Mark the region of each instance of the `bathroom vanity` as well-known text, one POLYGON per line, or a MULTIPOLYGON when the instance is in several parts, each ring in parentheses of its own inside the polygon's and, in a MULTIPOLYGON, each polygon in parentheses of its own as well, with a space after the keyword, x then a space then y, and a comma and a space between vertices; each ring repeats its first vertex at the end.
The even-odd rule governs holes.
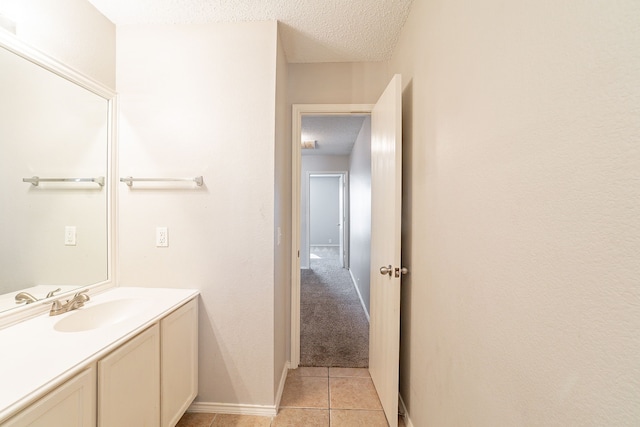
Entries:
POLYGON ((0 426, 103 426, 174 426, 197 395, 198 292, 194 290, 117 287, 94 296, 83 307, 58 316, 44 314, 0 330, 0 377, 3 385, 0 389, 0 426))

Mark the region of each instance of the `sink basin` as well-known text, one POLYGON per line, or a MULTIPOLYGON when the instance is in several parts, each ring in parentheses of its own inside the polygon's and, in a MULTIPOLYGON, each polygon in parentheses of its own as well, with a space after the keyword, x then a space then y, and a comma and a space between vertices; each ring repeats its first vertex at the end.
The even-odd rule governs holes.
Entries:
POLYGON ((139 314, 143 309, 151 303, 148 300, 136 298, 125 298, 94 304, 90 301, 83 307, 70 312, 54 324, 54 329, 59 332, 81 332, 114 325, 124 321, 139 314))

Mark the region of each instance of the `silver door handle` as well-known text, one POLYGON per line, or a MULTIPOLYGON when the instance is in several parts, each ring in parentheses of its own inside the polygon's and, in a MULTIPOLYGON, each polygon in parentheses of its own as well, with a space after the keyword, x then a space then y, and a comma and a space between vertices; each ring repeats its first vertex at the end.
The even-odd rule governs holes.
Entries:
POLYGON ((395 276, 396 278, 400 277, 401 273, 403 275, 408 274, 409 270, 405 267, 400 267, 402 268, 395 268, 395 276))
POLYGON ((380 270, 379 270, 382 275, 387 275, 391 276, 393 273, 393 269, 391 265, 387 266, 380 267, 380 270))

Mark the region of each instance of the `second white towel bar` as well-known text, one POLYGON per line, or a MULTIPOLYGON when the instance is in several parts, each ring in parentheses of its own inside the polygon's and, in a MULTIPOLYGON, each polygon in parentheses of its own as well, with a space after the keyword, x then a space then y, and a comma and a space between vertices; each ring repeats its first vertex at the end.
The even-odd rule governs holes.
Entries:
POLYGON ((125 182, 130 188, 133 184, 133 182, 169 182, 182 181, 195 182, 199 186, 203 186, 203 176, 198 176, 191 178, 135 178, 130 176, 128 177, 120 178, 120 182, 125 182))

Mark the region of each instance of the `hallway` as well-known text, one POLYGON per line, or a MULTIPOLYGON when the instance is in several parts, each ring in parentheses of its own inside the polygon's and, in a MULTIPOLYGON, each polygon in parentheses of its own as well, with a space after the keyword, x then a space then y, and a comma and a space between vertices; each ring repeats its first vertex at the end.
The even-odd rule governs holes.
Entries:
POLYGON ((348 270, 341 267, 339 262, 338 247, 328 246, 312 246, 310 269, 301 269, 301 326, 300 341, 301 345, 300 366, 359 368, 368 367, 369 324, 348 270))

